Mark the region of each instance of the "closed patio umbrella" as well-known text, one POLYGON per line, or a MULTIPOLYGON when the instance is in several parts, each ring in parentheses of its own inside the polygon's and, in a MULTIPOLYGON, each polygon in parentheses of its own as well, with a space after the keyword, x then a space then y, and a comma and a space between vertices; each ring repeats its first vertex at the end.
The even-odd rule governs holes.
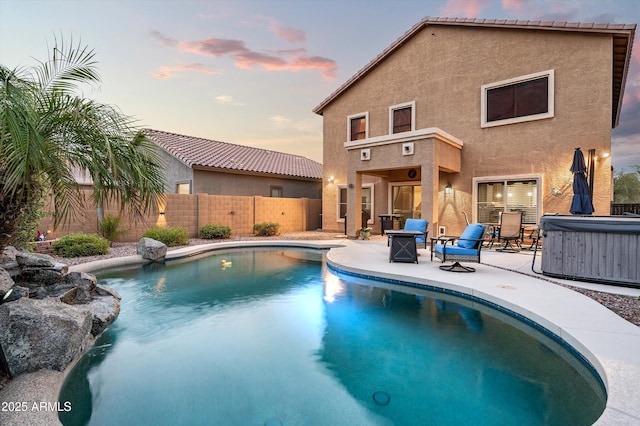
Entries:
POLYGON ((574 193, 570 210, 570 214, 581 215, 588 215, 593 214, 594 210, 587 180, 584 156, 580 148, 576 148, 574 152, 574 156, 572 165, 570 169, 574 176, 573 181, 573 191, 574 193))

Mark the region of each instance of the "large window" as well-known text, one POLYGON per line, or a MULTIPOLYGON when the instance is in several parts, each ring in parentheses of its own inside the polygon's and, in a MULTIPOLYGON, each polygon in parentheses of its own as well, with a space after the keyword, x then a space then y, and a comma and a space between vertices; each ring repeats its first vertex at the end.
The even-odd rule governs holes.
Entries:
POLYGON ((367 137, 367 123, 368 113, 363 113, 354 115, 348 117, 348 140, 351 141, 366 139, 367 137))
POLYGON ((554 117, 553 102, 554 73, 552 69, 541 73, 532 74, 514 79, 507 80, 482 86, 482 127, 486 127, 554 117))
POLYGON ((519 211, 523 213, 523 223, 528 224, 535 224, 538 220, 538 193, 539 179, 533 179, 517 180, 503 180, 483 181, 477 182, 477 221, 481 223, 498 223, 500 212, 519 211))
POLYGON ((415 101, 410 103, 396 105, 389 108, 390 116, 389 114, 390 126, 390 133, 393 134, 415 130, 415 101))
MULTIPOLYGON (((366 215, 369 224, 373 223, 373 219, 372 214, 374 210, 373 185, 371 184, 363 184, 361 192, 361 208, 364 218, 366 215)), ((344 218, 347 213, 347 187, 342 185, 338 187, 338 221, 344 221, 344 218)))

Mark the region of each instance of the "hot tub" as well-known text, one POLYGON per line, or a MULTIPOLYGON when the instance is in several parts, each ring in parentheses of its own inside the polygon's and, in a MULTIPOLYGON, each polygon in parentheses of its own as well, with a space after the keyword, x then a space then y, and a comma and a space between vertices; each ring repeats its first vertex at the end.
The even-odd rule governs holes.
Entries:
POLYGON ((556 277, 621 285, 640 287, 640 217, 611 216, 607 217, 592 216, 542 216, 540 224, 543 236, 542 257, 542 274, 556 277))

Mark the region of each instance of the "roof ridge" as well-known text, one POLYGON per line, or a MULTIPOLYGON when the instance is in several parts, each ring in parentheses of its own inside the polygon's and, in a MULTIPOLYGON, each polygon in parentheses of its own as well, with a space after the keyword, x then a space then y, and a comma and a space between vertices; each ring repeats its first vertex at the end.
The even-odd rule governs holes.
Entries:
POLYGON ((237 143, 223 141, 196 136, 192 136, 171 132, 148 128, 145 128, 144 131, 147 131, 163 133, 180 137, 203 140, 204 141, 211 142, 244 148, 252 150, 256 150, 279 154, 287 156, 298 157, 306 159, 312 161, 316 161, 298 154, 287 153, 270 149, 259 147, 250 146, 237 143))
POLYGON ((317 179, 322 179, 322 164, 316 161, 301 155, 237 144, 199 137, 186 135, 147 128, 143 130, 159 147, 189 167, 200 166, 221 169, 270 174, 317 179))

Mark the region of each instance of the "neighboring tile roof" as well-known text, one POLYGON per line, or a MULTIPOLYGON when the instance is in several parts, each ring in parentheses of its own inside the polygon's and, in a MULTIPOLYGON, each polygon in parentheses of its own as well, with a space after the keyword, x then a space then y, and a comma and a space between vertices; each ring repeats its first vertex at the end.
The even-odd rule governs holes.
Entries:
POLYGON ((613 97, 612 127, 617 126, 622 102, 622 96, 631 56, 633 40, 637 24, 577 23, 550 21, 510 20, 500 19, 452 18, 438 17, 425 17, 405 33, 318 105, 312 111, 322 116, 322 111, 334 100, 377 65, 419 31, 430 25, 468 26, 502 28, 533 30, 545 30, 602 33, 611 34, 613 38, 612 52, 613 56, 613 77, 612 81, 613 97))
POLYGON ((145 133, 162 148, 191 168, 197 166, 240 171, 261 174, 271 174, 305 178, 322 179, 322 164, 301 156, 246 146, 161 131, 149 129, 144 129, 145 133))

